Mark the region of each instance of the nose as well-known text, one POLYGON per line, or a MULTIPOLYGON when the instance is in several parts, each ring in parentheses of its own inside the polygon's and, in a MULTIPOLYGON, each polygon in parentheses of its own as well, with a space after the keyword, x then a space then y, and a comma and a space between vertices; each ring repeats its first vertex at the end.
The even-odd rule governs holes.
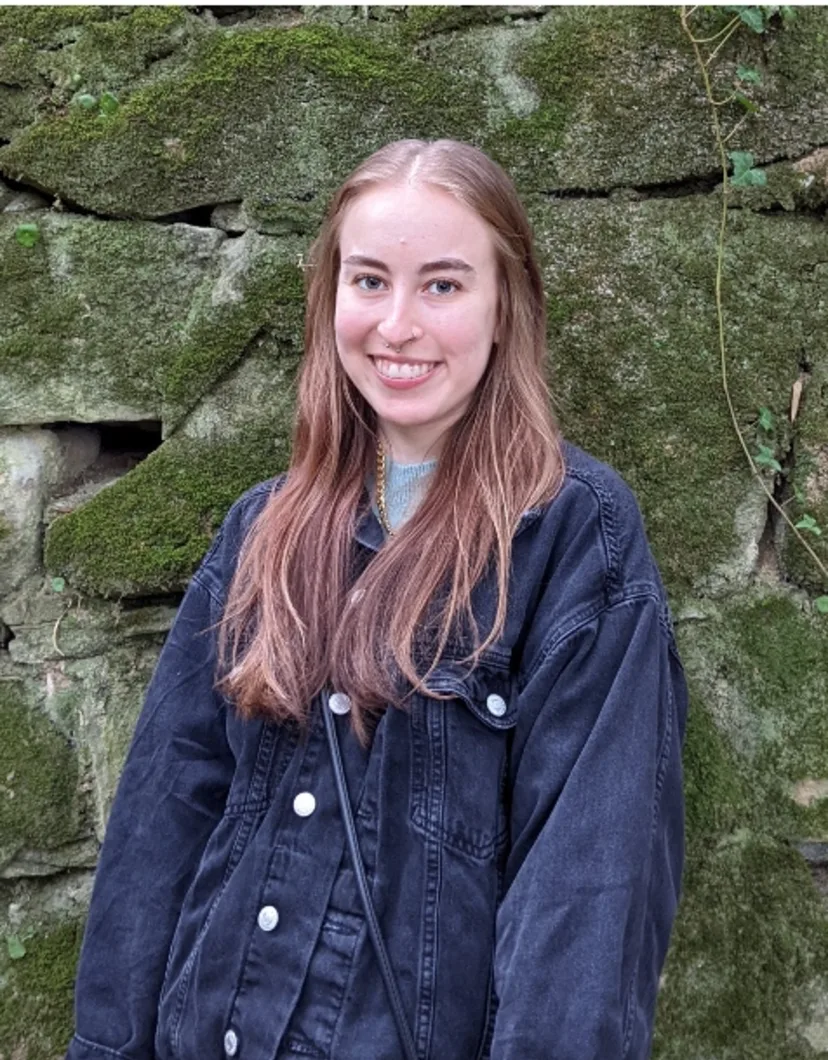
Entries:
POLYGON ((381 338, 391 346, 398 347, 411 340, 422 336, 423 330, 416 320, 416 312, 406 292, 398 289, 387 305, 377 326, 377 330, 381 338))

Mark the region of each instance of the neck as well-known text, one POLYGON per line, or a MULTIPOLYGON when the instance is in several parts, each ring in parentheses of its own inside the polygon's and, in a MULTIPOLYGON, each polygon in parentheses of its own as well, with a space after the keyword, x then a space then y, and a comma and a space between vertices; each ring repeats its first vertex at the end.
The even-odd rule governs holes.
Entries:
POLYGON ((433 429, 427 432, 415 429, 405 430, 380 422, 380 437, 388 458, 398 465, 415 465, 438 459, 442 445, 444 432, 435 433, 433 429))

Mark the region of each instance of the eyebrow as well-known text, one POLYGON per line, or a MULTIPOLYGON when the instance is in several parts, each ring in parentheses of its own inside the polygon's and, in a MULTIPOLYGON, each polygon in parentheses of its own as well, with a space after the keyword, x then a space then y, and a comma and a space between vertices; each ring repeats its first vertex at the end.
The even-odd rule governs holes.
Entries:
MULTIPOLYGON (((462 259, 454 258, 442 258, 437 260, 423 264, 418 270, 418 275, 423 275, 433 272, 446 270, 459 271, 471 274, 475 273, 474 268, 462 259)), ((342 265, 362 266, 389 272, 388 267, 382 261, 358 254, 354 254, 343 260, 342 265)))

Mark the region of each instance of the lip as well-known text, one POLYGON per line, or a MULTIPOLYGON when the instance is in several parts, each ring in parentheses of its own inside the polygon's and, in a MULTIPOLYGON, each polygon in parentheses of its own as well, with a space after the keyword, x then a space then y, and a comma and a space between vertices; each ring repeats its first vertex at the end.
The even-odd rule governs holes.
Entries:
POLYGON ((443 362, 418 361, 406 358, 392 358, 376 355, 369 355, 376 375, 383 385, 390 389, 397 390, 404 390, 411 389, 424 383, 434 376, 443 362), (375 362, 380 359, 400 364, 409 364, 414 365, 433 364, 432 369, 421 376, 409 379, 401 378, 392 379, 381 374, 375 362))

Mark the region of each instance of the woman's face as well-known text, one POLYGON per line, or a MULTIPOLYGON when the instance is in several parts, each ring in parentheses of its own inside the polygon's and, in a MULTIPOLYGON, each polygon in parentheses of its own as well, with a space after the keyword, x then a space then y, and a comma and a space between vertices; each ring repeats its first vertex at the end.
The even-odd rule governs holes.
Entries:
POLYGON ((336 298, 335 333, 338 353, 345 372, 376 413, 381 430, 397 462, 414 463, 439 455, 440 437, 465 411, 486 367, 496 335, 498 284, 494 245, 487 225, 473 212, 440 188, 405 185, 378 187, 365 192, 346 210, 340 236, 341 266, 336 298))

